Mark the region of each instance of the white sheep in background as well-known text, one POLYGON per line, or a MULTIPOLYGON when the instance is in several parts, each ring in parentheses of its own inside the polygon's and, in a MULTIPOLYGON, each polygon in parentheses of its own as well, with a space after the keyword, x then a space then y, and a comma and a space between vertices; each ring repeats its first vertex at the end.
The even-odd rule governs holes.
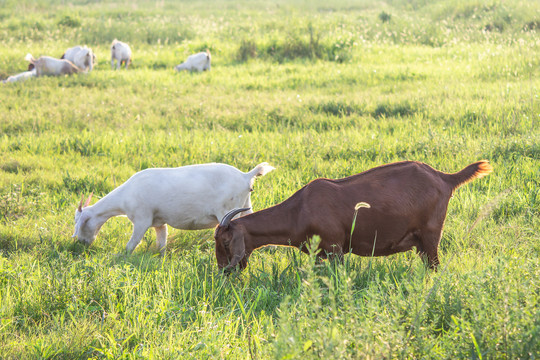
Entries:
POLYGON ((4 83, 8 83, 13 82, 23 81, 36 76, 36 70, 34 69, 30 71, 26 71, 15 75, 10 76, 6 79, 2 82, 4 83))
MULTIPOLYGON (((249 172, 243 173, 231 165, 212 163, 210 164, 192 165, 175 168, 154 168, 142 170, 94 204, 89 206, 91 194, 84 205, 82 199, 75 213, 75 231, 72 237, 78 237, 79 241, 89 245, 94 241, 101 226, 111 217, 123 215, 127 216, 133 224, 133 231, 126 248, 127 252, 131 253, 139 243, 150 226, 155 228, 158 248, 162 253, 165 249, 167 237, 167 224, 177 229, 192 230, 211 228, 217 225, 224 215, 232 209, 240 207, 251 208, 250 194, 252 190, 255 177, 264 175, 275 168, 263 162, 249 172)), ((242 214, 252 213, 250 208, 242 214)))
POLYGON ((96 58, 94 54, 91 49, 85 46, 77 46, 70 48, 62 55, 61 59, 65 59, 70 61, 74 64, 81 69, 85 71, 92 71, 94 66, 96 62, 96 58))
POLYGON ((209 51, 205 52, 202 52, 189 56, 185 62, 181 64, 176 66, 175 69, 177 71, 187 70, 188 71, 197 71, 201 72, 207 70, 209 71, 211 68, 211 56, 209 51))
POLYGON ((68 60, 62 59, 58 59, 47 56, 42 56, 36 60, 32 56, 31 54, 27 54, 25 58, 30 64, 28 69, 29 71, 35 69, 37 77, 47 75, 55 76, 68 75, 81 72, 81 69, 68 60))
POLYGON ((132 52, 128 44, 114 39, 111 45, 111 67, 114 71, 114 62, 116 59, 117 63, 116 69, 120 69, 122 63, 125 62, 126 70, 131 60, 132 52))

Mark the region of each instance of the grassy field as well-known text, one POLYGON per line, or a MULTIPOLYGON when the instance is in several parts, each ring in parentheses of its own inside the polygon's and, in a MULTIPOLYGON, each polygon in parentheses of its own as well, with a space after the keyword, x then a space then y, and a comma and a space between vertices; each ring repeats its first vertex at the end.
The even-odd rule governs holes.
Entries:
POLYGON ((141 1, 133 2, 0 0, 0 79, 25 70, 25 54, 60 56, 68 47, 86 43, 98 56, 98 66, 89 74, 57 78, 39 78, 0 86, 0 359, 395 359, 540 359, 540 5, 539 1, 495 0, 285 1, 141 1), (440 249, 440 271, 431 272, 413 251, 382 258, 345 257, 344 263, 321 262, 290 247, 255 251, 245 272, 224 278, 217 270, 212 229, 192 232, 170 229, 166 256, 157 255, 154 232, 150 230, 132 256, 123 254, 132 226, 125 217, 107 221, 90 249, 72 242, 74 211, 82 193, 102 197, 140 169, 222 161, 246 171, 265 160, 277 169, 256 182, 252 200, 255 211, 278 204, 315 177, 341 178, 392 161, 417 160, 452 173, 481 158, 489 160, 495 172, 460 188, 451 200, 440 249), (212 52, 212 71, 198 74, 176 73, 172 69, 190 54, 208 49, 212 52), (110 71, 109 46, 114 37, 130 43, 134 54, 129 71, 110 71))

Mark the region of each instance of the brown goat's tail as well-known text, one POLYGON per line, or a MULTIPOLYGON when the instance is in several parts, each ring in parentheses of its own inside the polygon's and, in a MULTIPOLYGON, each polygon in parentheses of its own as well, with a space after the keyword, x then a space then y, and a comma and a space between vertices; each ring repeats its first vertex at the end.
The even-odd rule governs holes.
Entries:
POLYGON ((462 170, 456 173, 450 174, 444 174, 443 177, 444 180, 451 185, 453 190, 464 184, 469 182, 477 178, 481 178, 489 174, 494 170, 487 160, 482 160, 469 165, 462 170))

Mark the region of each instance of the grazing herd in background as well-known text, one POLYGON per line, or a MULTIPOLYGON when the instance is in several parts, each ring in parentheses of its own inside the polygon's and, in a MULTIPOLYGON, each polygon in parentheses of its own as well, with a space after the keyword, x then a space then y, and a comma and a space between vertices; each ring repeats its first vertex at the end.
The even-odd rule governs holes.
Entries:
POLYGON ((52 57, 46 56, 42 56, 35 60, 30 53, 25 58, 29 63, 29 71, 35 71, 36 77, 45 76, 53 76, 70 75, 76 73, 83 71, 71 62, 71 61, 63 59, 57 59, 52 57))
POLYGON ((67 60, 71 62, 82 71, 92 71, 94 65, 96 61, 96 57, 92 50, 84 46, 77 46, 68 49, 62 56, 61 59, 67 60))
MULTIPOLYGON (((67 49, 60 59, 55 58, 48 56, 42 56, 36 59, 30 54, 26 55, 25 60, 29 62, 28 71, 13 75, 4 80, 3 83, 7 83, 23 81, 33 77, 48 76, 61 76, 84 72, 88 73, 92 71, 97 62, 96 57, 89 47, 80 45, 67 49)), ((123 65, 127 70, 132 58, 132 52, 129 45, 116 39, 114 39, 111 45, 111 68, 119 69, 123 65)), ((211 67, 211 56, 208 50, 189 56, 186 61, 175 67, 175 71, 209 71, 211 67)))
POLYGON ((4 83, 17 82, 26 80, 32 77, 36 76, 36 70, 34 69, 30 71, 26 71, 15 75, 10 76, 5 80, 3 80, 4 83))
POLYGON ((209 71, 211 67, 211 56, 209 52, 202 52, 189 56, 185 62, 175 67, 175 71, 196 71, 200 72, 208 70, 209 71))
POLYGON ((126 70, 131 62, 132 53, 131 49, 128 44, 127 44, 116 39, 112 41, 111 50, 111 68, 114 69, 114 63, 116 60, 116 69, 119 69, 124 62, 126 70))

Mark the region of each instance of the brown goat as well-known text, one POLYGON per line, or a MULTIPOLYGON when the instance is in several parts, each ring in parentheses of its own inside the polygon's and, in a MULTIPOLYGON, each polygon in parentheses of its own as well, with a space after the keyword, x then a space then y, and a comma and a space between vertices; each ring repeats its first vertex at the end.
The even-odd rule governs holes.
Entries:
POLYGON ((234 216, 246 209, 234 209, 225 216, 215 230, 215 247, 218 267, 228 272, 239 264, 241 269, 245 268, 249 257, 253 250, 268 245, 278 245, 300 247, 302 251, 307 252, 305 243, 316 234, 321 237, 319 257, 340 256, 349 252, 362 256, 383 256, 411 250, 414 246, 420 255, 427 256, 431 268, 436 268, 439 262, 437 253, 449 201, 454 191, 460 186, 476 178, 480 178, 492 172, 492 166, 485 160, 471 164, 459 172, 452 174, 442 173, 423 163, 410 161, 399 162, 380 166, 346 178, 334 180, 321 178, 312 181, 280 204, 230 221, 234 216), (367 202, 372 208, 359 210, 352 236, 351 231, 355 207, 358 202, 367 202))

